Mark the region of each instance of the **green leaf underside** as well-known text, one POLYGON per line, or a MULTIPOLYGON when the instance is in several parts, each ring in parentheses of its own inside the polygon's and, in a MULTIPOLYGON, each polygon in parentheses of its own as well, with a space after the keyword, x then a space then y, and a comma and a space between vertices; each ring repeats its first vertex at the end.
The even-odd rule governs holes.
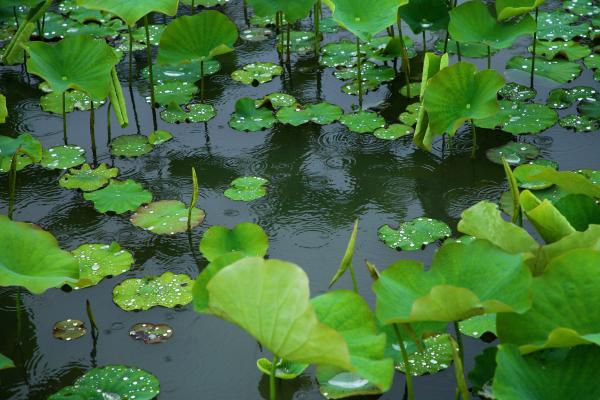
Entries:
MULTIPOLYGON (((276 366, 275 373, 276 378, 285 380, 294 379, 301 375, 308 366, 308 364, 299 363, 287 361, 280 359, 276 366)), ((271 376, 272 365, 271 361, 265 358, 260 358, 257 362, 257 367, 264 375, 271 376)))
POLYGON ((143 2, 114 0, 77 0, 77 5, 93 10, 106 11, 117 16, 125 21, 128 26, 133 26, 144 16, 152 12, 157 12, 172 16, 176 15, 178 2, 177 0, 146 0, 143 2))

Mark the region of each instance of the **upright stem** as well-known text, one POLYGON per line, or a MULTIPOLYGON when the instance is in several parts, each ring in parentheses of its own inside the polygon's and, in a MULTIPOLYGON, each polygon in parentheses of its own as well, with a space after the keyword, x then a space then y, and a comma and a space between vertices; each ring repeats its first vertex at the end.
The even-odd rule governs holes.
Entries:
POLYGON ((361 59, 360 40, 358 36, 356 37, 357 51, 357 69, 358 89, 358 93, 359 109, 362 110, 363 101, 362 92, 362 64, 361 66, 362 61, 361 59))
POLYGON ((487 46, 487 68, 490 69, 491 69, 491 47, 489 46, 487 46))
POLYGON ((13 13, 15 21, 16 26, 17 30, 19 27, 19 23, 17 11, 17 7, 15 6, 13 6, 13 13))
POLYGON ((17 334, 17 345, 21 347, 22 341, 22 305, 21 292, 21 288, 19 285, 17 288, 15 305, 16 309, 17 334))
POLYGON ((320 0, 317 0, 317 1, 314 6, 314 11, 313 11, 315 39, 315 54, 318 58, 319 57, 320 49, 320 22, 319 9, 321 5, 320 4, 320 0))
MULTIPOLYGON (((280 13, 278 12, 276 12, 275 17, 276 18, 275 25, 276 25, 275 30, 276 34, 279 35, 281 34, 281 30, 280 13)), ((281 57, 281 55, 283 51, 283 47, 281 46, 276 46, 277 48, 278 53, 281 57)))
POLYGON ((401 24, 401 18, 400 9, 398 9, 397 15, 397 19, 398 35, 401 43, 402 59, 402 67, 404 72, 406 85, 407 89, 407 97, 409 98, 411 97, 410 78, 410 64, 407 51, 406 44, 403 37, 403 32, 401 24))
POLYGON ((152 50, 150 40, 148 17, 146 14, 144 17, 144 22, 146 38, 147 60, 149 71, 150 88, 151 98, 151 108, 152 112, 154 132, 158 129, 157 122, 157 118, 155 104, 156 104, 155 97, 155 92, 153 71, 152 50))
POLYGON ((281 53, 283 56, 284 48, 284 44, 283 25, 283 14, 282 12, 278 12, 279 16, 280 32, 280 43, 281 53))
POLYGON ((112 103, 108 102, 107 109, 107 131, 108 143, 110 143, 112 139, 111 120, 110 115, 111 117, 110 109, 111 111, 111 104, 112 103))
POLYGON ((63 137, 65 145, 69 144, 68 143, 67 130, 66 109, 66 91, 62 91, 62 107, 63 127, 63 137))
POLYGON ((461 362, 462 363, 464 363, 464 350, 463 346, 462 335, 460 331, 459 323, 456 321, 453 322, 456 336, 456 341, 458 345, 459 350, 459 354, 461 362))
POLYGON ((535 13, 536 31, 534 32, 533 41, 532 56, 531 71, 530 84, 530 88, 534 88, 535 63, 536 56, 537 34, 537 25, 538 21, 539 7, 536 7, 535 13))
MULTIPOLYGON (((460 354, 460 350, 462 347, 462 342, 455 342, 451 335, 449 336, 450 346, 451 344, 452 353, 454 361, 455 377, 457 383, 457 387, 455 399, 458 400, 461 396, 463 400, 469 400, 470 398, 468 388, 465 380, 464 373, 464 365, 463 360, 460 354), (459 352, 456 351, 457 344, 459 348, 459 352)), ((460 337, 460 332, 457 331, 457 338, 460 337)), ((457 325, 456 321, 454 325, 457 325)))
POLYGON ((269 378, 270 390, 270 400, 276 400, 276 373, 277 365, 279 361, 278 357, 274 355, 272 362, 271 373, 269 378))
POLYGON ((472 149, 471 158, 474 159, 476 155, 477 145, 477 135, 475 126, 473 120, 471 120, 470 123, 472 134, 472 149))
POLYGON ((133 34, 131 26, 128 26, 129 40, 129 50, 128 54, 129 68, 129 72, 128 81, 129 87, 132 87, 133 71, 133 34))
POLYGON ((200 61, 200 98, 202 103, 204 102, 205 96, 205 87, 204 68, 204 61, 200 61))
POLYGON ((12 220, 14 208, 16 187, 17 168, 17 164, 18 158, 20 151, 20 146, 12 156, 10 168, 9 185, 9 201, 8 214, 8 218, 12 220))
POLYGON ((356 294, 359 294, 359 290, 355 274, 354 269, 352 265, 349 266, 353 285, 353 289, 356 294))
POLYGON ((86 311, 88 318, 90 322, 90 325, 92 329, 92 334, 98 331, 98 327, 92 311, 91 304, 89 300, 90 299, 86 299, 86 311))
POLYGON ((286 43, 287 59, 287 63, 290 63, 291 55, 291 24, 288 23, 287 26, 287 34, 286 43))
POLYGON ((97 153, 96 149, 95 132, 95 113, 93 100, 91 100, 90 119, 90 135, 92 151, 93 161, 94 166, 98 165, 97 164, 97 153))
POLYGON ((251 25, 249 23, 248 11, 247 4, 247 0, 243 0, 243 10, 244 20, 247 26, 251 25))
POLYGON ((404 341, 400 332, 399 328, 397 324, 392 324, 392 326, 396 335, 400 348, 403 360, 406 380, 407 392, 408 396, 408 400, 414 400, 413 382, 412 379, 413 378, 409 360, 404 341))
POLYGON ((191 2, 191 8, 192 12, 194 11, 195 7, 195 1, 193 0, 191 2))
POLYGON ((423 49, 423 53, 425 53, 427 51, 426 40, 426 32, 424 29, 422 32, 423 49))
POLYGON ((460 44, 457 40, 456 43, 456 51, 459 63, 461 60, 462 62, 462 58, 460 44))

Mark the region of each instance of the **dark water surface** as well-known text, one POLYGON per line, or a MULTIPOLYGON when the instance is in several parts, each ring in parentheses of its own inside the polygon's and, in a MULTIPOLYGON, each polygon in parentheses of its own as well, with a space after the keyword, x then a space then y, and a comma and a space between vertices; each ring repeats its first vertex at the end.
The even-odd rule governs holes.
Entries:
MULTIPOLYGON (((377 227, 425 215, 443 220, 454 229, 462 210, 485 198, 495 202, 506 188, 502 167, 486 160, 485 150, 516 139, 506 133, 487 131, 478 134, 479 147, 476 159, 470 159, 471 137, 465 126, 454 140, 452 152, 438 142, 432 155, 416 149, 408 137, 391 142, 349 132, 339 123, 325 126, 307 125, 296 128, 277 124, 272 130, 243 134, 227 126, 236 100, 245 96, 259 98, 276 90, 294 95, 300 103, 327 101, 342 106, 347 113, 358 100, 344 93, 331 68, 317 70, 314 55, 295 56, 283 76, 256 88, 232 81, 228 74, 250 62, 278 60, 274 39, 258 43, 239 41, 234 53, 221 57, 222 70, 207 79, 207 102, 215 106, 218 116, 206 124, 171 125, 159 120, 159 128, 171 131, 175 138, 139 159, 113 159, 107 149, 106 105, 96 113, 96 136, 99 160, 120 168, 120 178, 138 180, 154 194, 154 199, 178 199, 188 203, 192 192, 190 172, 192 165, 197 169, 201 188, 198 206, 206 210, 207 220, 192 233, 195 250, 203 232, 211 225, 231 226, 249 220, 264 228, 270 239, 269 257, 293 261, 308 271, 313 296, 324 292, 342 257, 355 218, 360 218, 355 264, 361 294, 374 304, 370 278, 362 263, 366 258, 381 268, 400 258, 415 258, 429 263, 436 244, 417 252, 395 252, 377 239, 377 227), (246 175, 265 176, 270 182, 267 196, 248 203, 231 201, 222 194, 232 179, 246 175)), ((26 366, 1 372, 0 399, 44 399, 93 367, 116 363, 140 367, 154 373, 161 382, 161 400, 206 399, 259 399, 268 397, 268 382, 254 365, 257 359, 266 355, 251 337, 232 324, 193 312, 191 305, 178 310, 158 308, 143 312, 124 312, 112 302, 112 288, 123 279, 172 272, 196 276, 207 261, 195 262, 186 233, 161 237, 132 226, 127 215, 101 215, 78 192, 63 189, 57 184, 60 173, 33 166, 18 173, 15 219, 34 222, 55 234, 64 249, 71 250, 84 243, 108 243, 115 241, 133 253, 136 261, 131 271, 90 288, 69 293, 52 289, 41 295, 24 294, 24 348, 19 352, 15 347, 15 288, 0 288, 0 352, 26 366), (85 301, 90 299, 101 332, 94 352, 91 334, 72 342, 62 342, 51 337, 54 322, 69 318, 86 320, 85 301), (129 328, 138 322, 167 323, 176 330, 170 342, 147 346, 128 337, 129 328)), ((45 148, 62 144, 62 118, 40 110, 37 78, 25 75, 20 67, 1 67, 0 91, 8 96, 9 120, 0 129, 5 136, 27 131, 40 139, 45 148)), ((557 126, 540 134, 519 139, 540 146, 543 157, 557 161, 562 169, 589 168, 600 169, 599 133, 577 134, 557 126)), ((365 96, 365 105, 381 112, 392 123, 408 102, 398 94, 401 78, 365 96)), ((435 375, 415 378, 418 399, 450 399, 455 396, 453 368, 435 375)), ((146 53, 136 52, 136 81, 133 88, 141 134, 150 134, 153 120, 144 99, 149 84, 141 78, 146 53)), ((302 378, 280 382, 281 399, 321 399, 311 369, 302 378)), ((88 111, 68 114, 70 143, 84 147, 91 163, 88 111)), ((513 54, 525 54, 531 39, 522 39, 510 50, 494 55, 493 66, 502 71, 506 62, 513 54)), ((113 118, 113 136, 138 133, 127 89, 130 126, 122 130, 113 118)), ((402 399, 404 385, 403 376, 397 373, 393 388, 380 399, 402 399)), ((241 2, 235 2, 221 9, 244 28, 241 2)), ((466 337, 467 371, 483 345, 466 337)), ((7 175, 0 176, 0 213, 7 214, 7 175)), ((545 102, 548 91, 559 85, 539 79, 537 102, 545 102)), ((587 85, 599 87, 587 69, 581 77, 566 86, 587 85)), ((506 80, 528 84, 528 75, 504 71, 506 80)), ((118 68, 126 90, 127 66, 124 62, 118 68)), ((349 277, 344 277, 337 287, 351 288, 349 277)), ((344 34, 326 35, 326 41, 335 41, 344 34)), ((484 68, 485 60, 469 60, 484 68)), ((574 112, 574 108, 559 112, 563 115, 574 112)), ((421 49, 420 39, 416 39, 415 48, 421 49)), ((435 41, 428 36, 430 49, 435 41)))

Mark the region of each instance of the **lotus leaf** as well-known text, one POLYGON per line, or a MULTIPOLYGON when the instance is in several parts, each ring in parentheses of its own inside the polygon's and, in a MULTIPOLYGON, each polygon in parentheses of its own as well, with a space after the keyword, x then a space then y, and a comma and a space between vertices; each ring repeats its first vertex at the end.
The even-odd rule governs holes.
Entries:
POLYGON ((600 123, 597 121, 589 118, 585 116, 575 115, 567 115, 559 120, 559 125, 564 128, 572 129, 576 132, 587 132, 598 131, 600 128, 600 123))
POLYGON ((77 0, 77 5, 93 10, 106 11, 119 17, 129 26, 133 26, 144 16, 152 12, 159 12, 173 17, 177 12, 178 0, 150 0, 142 2, 134 1, 106 0, 77 0))
POLYGON ((360 111, 355 113, 345 114, 340 117, 340 122, 348 128, 351 132, 362 133, 369 133, 375 131, 376 129, 385 127, 385 121, 383 117, 374 112, 364 111, 360 111))
POLYGON ((565 192, 573 194, 583 194, 595 198, 600 198, 600 185, 591 181, 586 175, 575 172, 567 171, 556 171, 554 168, 546 167, 540 170, 540 173, 532 177, 532 179, 543 180, 548 181, 562 188, 565 192))
POLYGON ((417 122, 420 111, 422 107, 420 103, 412 103, 407 106, 406 111, 399 115, 398 120, 404 124, 410 126, 414 126, 417 122))
MULTIPOLYGON (((188 103, 198 92, 198 87, 191 82, 183 81, 176 81, 174 82, 165 82, 155 86, 155 102, 161 105, 167 105, 171 103, 184 104, 188 103)), ((148 97, 146 101, 151 101, 148 97)))
POLYGON ((418 250, 427 245, 441 239, 449 237, 452 233, 449 227, 443 222, 429 218, 421 217, 413 220, 400 224, 397 230, 392 229, 389 225, 384 225, 378 229, 378 233, 379 239, 392 248, 400 250, 418 250))
POLYGON ((148 137, 141 135, 125 135, 115 138, 110 145, 112 155, 119 157, 139 157, 152 151, 153 147, 148 141, 148 137))
MULTIPOLYGON (((25 49, 29 42, 30 37, 35 28, 35 24, 45 13, 52 4, 52 0, 44 0, 31 5, 32 7, 27 13, 25 19, 20 21, 20 24, 17 19, 17 30, 11 40, 6 46, 2 55, 2 63, 7 65, 22 64, 25 57, 25 49)), ((12 11, 16 11, 15 7, 12 11)))
POLYGON ((584 65, 588 68, 594 70, 600 68, 600 55, 596 54, 592 54, 585 58, 584 59, 584 65))
POLYGON ((402 260, 393 264, 381 273, 380 278, 372 285, 377 298, 377 306, 376 313, 379 320, 386 324, 419 321, 457 321, 486 313, 509 312, 525 312, 531 305, 530 295, 531 273, 528 267, 524 264, 522 256, 507 253, 485 240, 475 240, 467 244, 459 243, 450 243, 443 246, 434 256, 431 268, 426 273, 420 261, 402 260), (497 283, 490 287, 489 281, 497 283))
POLYGON ((202 223, 205 217, 205 212, 195 207, 192 210, 190 224, 188 224, 188 217, 189 209, 183 202, 176 200, 161 200, 139 207, 130 219, 132 224, 143 229, 159 235, 169 234, 173 234, 187 231, 189 227, 193 228, 202 223))
POLYGON ((279 121, 283 123, 298 126, 310 122, 322 125, 330 124, 339 119, 343 115, 343 110, 338 106, 324 102, 323 103, 311 104, 304 106, 296 105, 298 106, 286 107, 282 108, 277 112, 276 116, 279 121))
MULTIPOLYGON (((528 190, 524 190, 519 195, 521 207, 524 213, 543 239, 548 243, 552 243, 572 234, 575 230, 569 222, 549 200, 541 200, 528 190)), ((536 176, 541 176, 541 173, 536 176)))
POLYGON ((53 334, 54 338, 65 341, 69 341, 80 338, 86 334, 87 330, 84 323, 79 320, 68 319, 66 320, 57 322, 53 327, 53 334))
MULTIPOLYGON (((294 379, 301 375, 308 366, 308 364, 291 362, 280 359, 277 364, 275 370, 275 377, 279 379, 294 379)), ((264 375, 270 376, 273 365, 271 361, 265 358, 260 358, 262 359, 257 360, 257 367, 264 375)))
POLYGON ((388 27, 396 22, 396 16, 399 5, 408 3, 406 1, 390 0, 378 0, 377 7, 373 7, 361 0, 331 0, 333 7, 332 18, 338 23, 350 31, 361 40, 368 41, 376 34, 384 30, 388 27))
POLYGON ((97 190, 107 185, 110 179, 116 177, 119 171, 118 168, 109 168, 106 164, 102 163, 98 167, 93 168, 88 164, 84 164, 78 169, 70 169, 68 173, 64 174, 59 181, 59 185, 67 189, 79 189, 85 192, 89 192, 97 190))
POLYGON ((498 91, 498 95, 503 99, 510 101, 514 101, 527 102, 534 99, 537 95, 537 91, 529 87, 513 82, 509 82, 502 88, 498 91))
MULTIPOLYGON (((160 44, 160 39, 163 33, 166 28, 166 25, 148 25, 149 41, 150 45, 157 46, 160 44)), ((145 25, 132 31, 132 35, 134 42, 134 46, 137 44, 143 45, 142 47, 146 48, 146 38, 145 25)), ((121 45, 124 50, 129 50, 129 35, 124 38, 124 39, 121 45)))
POLYGON ((570 107, 575 102, 583 100, 594 100, 598 93, 596 89, 588 86, 578 86, 564 89, 562 88, 553 89, 548 95, 547 104, 551 107, 557 109, 562 109, 570 107))
MULTIPOLYGON (((153 67, 154 82, 158 85, 165 83, 180 82, 189 82, 189 83, 197 81, 201 79, 200 69, 197 64, 178 64, 176 65, 157 65, 153 67)), ((221 67, 220 63, 216 60, 210 59, 203 62, 203 75, 206 76, 212 75, 219 71, 221 67)), ((144 68, 142 71, 142 75, 147 78, 149 75, 149 68, 144 68)))
POLYGON ((43 150, 42 158, 40 163, 44 168, 51 169, 67 169, 81 165, 86 162, 84 155, 85 151, 81 147, 72 145, 67 145, 63 146, 58 146, 43 150))
POLYGON ((492 148, 486 151, 486 157, 491 161, 498 164, 502 164, 503 157, 510 165, 516 165, 527 162, 529 160, 535 159, 541 151, 534 145, 526 143, 513 142, 509 142, 506 144, 498 147, 492 148))
POLYGON ((342 335, 318 320, 314 307, 309 301, 309 287, 308 278, 303 270, 294 264, 274 259, 266 260, 256 257, 246 257, 222 269, 207 284, 209 296, 209 312, 240 326, 260 343, 278 357, 294 362, 321 365, 328 365, 350 370, 352 366, 348 347, 342 335), (285 309, 285 313, 278 312, 285 309))
POLYGON ((224 195, 232 200, 241 201, 253 201, 266 195, 266 189, 264 186, 269 182, 265 179, 260 177, 247 176, 237 178, 231 182, 229 189, 225 190, 224 195))
POLYGON ((493 129, 498 128, 514 135, 538 133, 555 125, 558 120, 558 115, 555 111, 544 105, 533 103, 526 103, 515 101, 502 100, 499 102, 500 108, 496 114, 490 117, 475 121, 476 126, 489 129, 493 129))
POLYGON ((231 251, 233 252, 222 253, 222 255, 212 260, 202 271, 195 280, 192 291, 193 297, 193 306, 195 311, 201 313, 208 312, 209 298, 209 294, 206 286, 211 279, 220 271, 227 266, 235 262, 240 260, 246 256, 244 253, 231 251))
POLYGON ((7 357, 1 354, 0 355, 0 370, 4 369, 13 368, 15 367, 14 363, 7 357))
POLYGON ((349 372, 342 368, 331 366, 317 366, 317 378, 320 384, 321 393, 328 398, 339 398, 354 395, 377 394, 388 390, 393 380, 394 364, 392 359, 385 357, 384 353, 386 342, 386 335, 378 331, 373 314, 366 301, 355 292, 344 290, 338 290, 315 297, 311 302, 315 309, 319 321, 340 333, 347 344, 354 371, 350 375, 354 376, 353 383, 362 381, 363 385, 346 385, 349 372))
MULTIPOLYGON (((305 54, 314 51, 315 36, 313 32, 303 31, 290 31, 290 37, 289 46, 290 52, 299 53, 305 54)), ((277 36, 277 48, 281 51, 287 51, 287 33, 283 33, 277 36), (281 45, 283 42, 283 48, 281 45)))
POLYGON ((163 324, 139 323, 132 326, 129 332, 130 337, 131 337, 135 340, 140 340, 147 344, 155 344, 164 342, 171 338, 173 333, 173 329, 169 325, 163 324))
MULTIPOLYGON (((488 48, 486 45, 478 43, 460 43, 460 50, 461 56, 471 58, 482 58, 487 57, 488 53, 488 48)), ((450 38, 447 45, 446 52, 450 54, 458 54, 457 42, 450 38)), ((436 41, 434 46, 437 52, 443 53, 444 47, 446 47, 445 40, 441 39, 436 41)), ((496 54, 499 50, 492 48, 490 50, 491 55, 496 54)))
POLYGON ((600 96, 594 96, 596 97, 583 100, 578 104, 577 109, 579 113, 583 116, 596 120, 600 120, 600 96))
POLYGON ((581 231, 587 230, 590 224, 600 224, 600 208, 594 199, 588 196, 581 194, 569 194, 553 203, 554 205, 576 230, 581 231))
MULTIPOLYGON (((573 41, 537 41, 536 46, 536 50, 537 54, 542 55, 548 60, 554 59, 557 55, 567 59, 570 61, 574 61, 588 56, 591 52, 590 48, 586 46, 573 41)), ((533 48, 530 45, 530 50, 533 48)))
POLYGON ((544 171, 548 167, 543 165, 528 163, 530 164, 519 165, 513 172, 513 173, 518 183, 520 188, 535 190, 545 189, 552 186, 554 183, 542 180, 536 180, 535 175, 536 175, 544 171))
POLYGON ((160 113, 161 118, 169 123, 193 123, 206 122, 215 117, 216 113, 214 108, 212 105, 199 103, 191 104, 186 107, 188 111, 184 111, 177 103, 171 102, 167 107, 167 108, 160 113))
MULTIPOLYGON (((409 354, 409 362, 411 366, 412 375, 417 376, 436 373, 447 368, 451 365, 453 358, 453 354, 450 339, 450 335, 445 334, 431 336, 421 341, 424 349, 419 351, 413 343, 408 343, 406 347, 409 354)), ((404 364, 397 339, 394 339, 391 344, 392 349, 396 364, 396 369, 405 374, 404 364)))
POLYGON ((335 33, 339 31, 339 25, 333 18, 329 17, 330 18, 323 18, 319 20, 319 31, 323 33, 335 33))
POLYGON ((395 140, 401 137, 413 134, 414 130, 412 127, 401 124, 393 124, 385 128, 379 128, 373 133, 375 137, 385 140, 395 140))
POLYGON ((62 93, 70 89, 80 90, 96 100, 105 99, 109 93, 111 75, 109 74, 114 65, 118 63, 119 58, 110 46, 103 40, 93 39, 87 36, 73 36, 65 38, 56 44, 49 44, 41 41, 29 43, 27 47, 28 54, 27 67, 29 72, 39 76, 46 81, 54 92, 62 93))
POLYGON ((38 139, 29 134, 21 134, 15 138, 0 135, 0 172, 6 172, 10 171, 13 155, 20 149, 19 154, 16 159, 16 170, 18 171, 36 162, 40 162, 42 158, 42 146, 38 139))
POLYGON ((172 139, 173 135, 169 132, 164 130, 158 130, 153 132, 148 136, 148 140, 151 145, 156 146, 164 143, 172 139))
POLYGON ((144 189, 142 185, 133 180, 129 179, 123 181, 113 180, 109 182, 108 186, 102 189, 84 194, 85 200, 92 201, 96 209, 101 213, 112 212, 119 214, 136 210, 140 205, 152 202, 152 194, 148 191, 144 189))
POLYGON ((39 294, 51 288, 60 286, 66 283, 76 283, 79 277, 79 270, 77 262, 71 254, 60 249, 57 240, 49 233, 34 225, 22 222, 14 222, 5 216, 0 215, 0 262, 0 286, 21 286, 35 294, 39 294))
POLYGON ((200 243, 200 250, 205 258, 211 262, 228 253, 235 252, 248 256, 265 257, 269 246, 267 235, 260 226, 249 222, 237 224, 232 230, 222 226, 213 226, 205 232, 200 243))
POLYGON ((283 74, 283 68, 278 65, 268 62, 256 62, 251 64, 246 65, 241 69, 234 71, 231 75, 232 79, 248 85, 258 86, 259 84, 271 81, 276 76, 283 74))
MULTIPOLYGON (((377 65, 371 62, 363 62, 361 65, 361 71, 362 81, 366 84, 372 86, 377 86, 384 82, 391 81, 395 79, 395 70, 388 66, 383 66, 377 65)), ((334 72, 334 76, 339 79, 345 80, 349 80, 351 79, 356 80, 358 76, 358 68, 355 66, 351 67, 346 67, 339 69, 334 72)))
POLYGON ((498 348, 497 346, 485 348, 481 354, 475 357, 475 365, 468 375, 471 386, 471 390, 473 394, 485 398, 492 398, 492 388, 491 386, 496 367, 496 356, 498 348))
POLYGON ((293 23, 307 16, 311 10, 315 1, 316 0, 249 0, 248 4, 252 6, 255 12, 259 16, 272 16, 281 11, 285 16, 286 22, 293 23))
POLYGON ((587 37, 590 27, 589 23, 585 22, 577 25, 572 25, 580 19, 572 14, 560 10, 556 10, 552 12, 540 12, 538 18, 538 26, 537 35, 538 39, 553 41, 557 39, 561 39, 565 41, 570 40, 576 37, 587 37))
POLYGON ((563 3, 563 7, 570 12, 577 15, 582 16, 592 16, 600 13, 600 7, 592 1, 586 0, 565 0, 563 3))
POLYGON ((447 28, 449 21, 449 6, 444 0, 410 0, 407 5, 402 5, 399 10, 402 19, 408 24, 412 31, 416 34, 426 30, 434 31, 443 30, 447 28))
POLYGON ((402 96, 407 97, 413 98, 415 97, 419 97, 421 90, 422 85, 421 82, 412 82, 409 87, 406 85, 402 86, 399 92, 402 96), (410 88, 410 96, 408 95, 409 93, 408 89, 410 88))
MULTIPOLYGON (((560 83, 566 83, 578 77, 581 72, 581 68, 579 64, 564 60, 560 60, 548 61, 537 57, 535 65, 535 75, 544 77, 560 83)), ((531 73, 531 58, 527 58, 519 56, 514 56, 508 62, 505 68, 531 73)))
POLYGON ((121 398, 125 399, 148 400, 154 399, 160 392, 158 380, 150 373, 138 368, 121 365, 109 365, 92 369, 76 380, 72 386, 67 386, 48 398, 48 400, 60 400, 85 399, 94 400, 117 399, 121 398))
POLYGON ((159 276, 148 276, 140 279, 134 278, 124 280, 113 289, 113 300, 117 306, 126 311, 141 310, 147 310, 156 306, 171 308, 178 306, 184 306, 188 304, 192 301, 192 285, 193 281, 187 274, 174 274, 171 272, 166 272, 159 276))
MULTIPOLYGON (((357 57, 356 44, 347 40, 341 40, 343 41, 328 43, 321 49, 322 55, 320 62, 327 67, 351 67, 357 64, 357 57)), ((361 46, 361 52, 365 51, 367 45, 363 43, 361 46)))
POLYGON ((272 36, 273 32, 272 30, 267 28, 261 27, 251 27, 240 32, 240 38, 247 41, 252 42, 257 42, 264 41, 268 39, 272 36))
POLYGON ((485 334, 490 333, 496 335, 496 314, 485 314, 472 317, 459 323, 460 330, 462 334, 476 338, 481 338, 485 334))
POLYGON ((486 4, 479 0, 473 0, 462 4, 450 11, 450 22, 448 26, 449 32, 454 40, 461 42, 481 43, 493 48, 498 49, 510 47, 515 40, 520 36, 533 34, 536 30, 536 25, 534 19, 527 14, 515 21, 507 23, 498 22, 490 13, 486 4))
POLYGON ((509 18, 517 16, 530 12, 544 3, 544 0, 497 0, 495 3, 496 12, 498 20, 505 20, 509 18))
POLYGON ((78 289, 95 285, 106 277, 111 277, 116 276, 128 271, 135 262, 131 253, 122 249, 115 241, 111 245, 99 244, 85 244, 72 251, 73 256, 77 259, 79 266, 80 282, 72 286, 78 289))
POLYGON ((249 98, 240 98, 235 105, 235 111, 232 115, 229 124, 233 129, 244 131, 257 131, 272 127, 276 121, 275 117, 269 109, 256 107, 255 101, 249 98))
POLYGON ((497 91, 504 86, 504 80, 500 74, 493 70, 485 70, 478 72, 475 65, 462 62, 456 64, 441 70, 429 80, 423 96, 423 103, 429 119, 429 125, 432 131, 439 133, 447 132, 452 136, 465 121, 487 118, 494 115, 498 110, 497 91), (453 93, 453 97, 448 97, 447 93, 453 93))
MULTIPOLYGON (((69 90, 65 92, 65 111, 68 113, 74 111, 75 109, 83 111, 90 110, 92 103, 91 98, 81 91, 75 90, 69 90)), ((40 98, 40 104, 43 111, 58 114, 62 114, 62 94, 54 91, 45 95, 40 98)), ((94 108, 96 109, 103 105, 106 101, 94 101, 94 108)))
POLYGON ((296 104, 296 100, 294 96, 284 93, 275 92, 277 93, 272 93, 264 97, 260 100, 256 100, 256 108, 264 107, 275 110, 284 107, 290 107, 296 104))

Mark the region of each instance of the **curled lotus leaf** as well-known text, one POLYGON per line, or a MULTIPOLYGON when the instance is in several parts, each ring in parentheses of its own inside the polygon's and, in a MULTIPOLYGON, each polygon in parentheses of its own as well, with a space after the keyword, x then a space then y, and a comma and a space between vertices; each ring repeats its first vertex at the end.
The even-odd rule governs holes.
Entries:
POLYGON ((294 106, 281 108, 276 115, 277 119, 281 122, 295 126, 299 126, 306 123, 311 122, 321 125, 331 124, 342 116, 343 111, 339 106, 325 102, 322 103, 310 104, 303 106, 298 105, 294 106))
POLYGON ((132 224, 143 229, 159 235, 168 234, 173 235, 173 234, 187 231, 189 227, 194 228, 202 223, 205 217, 205 212, 195 207, 192 210, 190 224, 188 224, 188 219, 189 209, 183 202, 176 200, 161 200, 139 207, 130 218, 132 224))
POLYGON ((220 271, 224 268, 233 263, 240 260, 245 257, 244 253, 232 251, 223 254, 218 257, 213 259, 201 272, 195 280, 192 291, 193 297, 193 305, 195 312, 204 313, 208 311, 209 299, 209 294, 206 286, 211 279, 220 271))
POLYGON ((84 149, 78 146, 70 145, 65 145, 63 146, 58 146, 43 150, 42 158, 40 163, 44 168, 51 169, 67 169, 81 165, 85 163, 84 153, 85 153, 84 149))
POLYGON ((16 160, 16 169, 17 171, 21 170, 27 166, 41 161, 43 152, 41 142, 30 134, 21 134, 15 138, 4 135, 0 136, 0 173, 10 172, 13 155, 19 150, 16 160))
MULTIPOLYGON (((554 60, 550 61, 537 57, 535 65, 535 75, 547 78, 559 83, 567 83, 578 77, 581 73, 581 66, 576 63, 564 60, 554 60)), ((508 61, 506 68, 510 70, 517 70, 531 74, 531 58, 528 58, 520 56, 515 56, 508 61)))
POLYGON ((83 321, 72 319, 68 319, 66 320, 60 321, 54 324, 53 329, 53 336, 57 339, 66 341, 70 341, 79 338, 83 336, 88 332, 83 321))
MULTIPOLYGON (((287 361, 280 359, 277 364, 275 370, 275 377, 279 379, 286 379, 284 380, 294 379, 301 375, 310 364, 299 363, 287 361)), ((271 372, 273 365, 271 361, 265 358, 260 358, 257 362, 257 368, 264 374, 271 377, 271 372)))
POLYGON ((122 249, 115 241, 111 245, 101 244, 83 244, 71 252, 78 262, 79 266, 80 281, 76 284, 71 286, 77 289, 93 286, 97 284, 106 277, 114 277, 129 271, 134 262, 134 258, 130 252, 122 249))
POLYGON ((399 225, 398 229, 393 229, 388 225, 384 225, 378 229, 378 238, 382 241, 389 247, 400 250, 418 250, 427 245, 441 239, 449 237, 452 233, 448 225, 443 222, 429 218, 424 217, 420 217, 411 221, 405 222, 399 225))
POLYGON ((169 308, 188 305, 192 300, 192 287, 193 281, 187 274, 174 274, 171 272, 166 272, 159 276, 148 276, 140 279, 136 278, 127 279, 113 288, 113 300, 117 306, 126 311, 141 310, 147 310, 153 307, 160 306, 169 308))
POLYGON ((171 338, 173 334, 173 328, 166 324, 141 323, 137 323, 130 328, 129 335, 135 340, 142 341, 146 344, 155 344, 164 342, 171 338))
POLYGON ((237 252, 247 256, 265 257, 269 246, 267 235, 260 226, 249 222, 237 224, 232 230, 222 226, 212 226, 205 232, 200 242, 200 250, 205 258, 211 262, 225 254, 233 252, 237 252))
POLYGON ((60 178, 59 185, 67 189, 78 189, 87 192, 95 191, 107 185, 110 179, 116 177, 119 171, 117 167, 109 168, 106 164, 102 163, 95 168, 93 168, 88 164, 83 164, 79 169, 72 168, 60 178))
POLYGON ((163 120, 169 123, 193 123, 206 122, 215 117, 216 113, 214 108, 211 104, 196 103, 186 106, 187 112, 175 102, 171 102, 165 110, 161 111, 160 115, 163 120))
POLYGON ((241 83, 254 86, 271 81, 276 76, 283 74, 283 69, 281 66, 268 62, 256 62, 244 66, 240 69, 235 71, 231 74, 232 79, 241 83))
POLYGON ((232 200, 239 201, 252 201, 265 196, 267 192, 265 186, 269 182, 265 179, 260 177, 248 176, 237 178, 230 183, 231 187, 224 191, 224 195, 232 200))
POLYGON ((385 127, 385 119, 377 113, 363 110, 353 113, 345 114, 340 117, 340 122, 348 128, 351 132, 360 133, 369 133, 374 131, 377 129, 385 127))
POLYGON ((152 151, 153 147, 149 142, 147 136, 143 135, 125 135, 115 138, 110 145, 112 155, 119 157, 139 157, 152 151))
POLYGON ((143 186, 135 181, 130 179, 123 181, 112 179, 106 187, 102 189, 84 194, 85 200, 92 201, 96 209, 101 213, 112 212, 119 214, 136 210, 140 205, 148 203, 152 201, 152 194, 143 188, 143 186))
POLYGON ((241 131, 257 131, 272 127, 276 121, 275 117, 270 109, 261 107, 257 108, 254 100, 250 98, 240 98, 235 105, 235 111, 232 115, 229 124, 232 128, 241 131))

